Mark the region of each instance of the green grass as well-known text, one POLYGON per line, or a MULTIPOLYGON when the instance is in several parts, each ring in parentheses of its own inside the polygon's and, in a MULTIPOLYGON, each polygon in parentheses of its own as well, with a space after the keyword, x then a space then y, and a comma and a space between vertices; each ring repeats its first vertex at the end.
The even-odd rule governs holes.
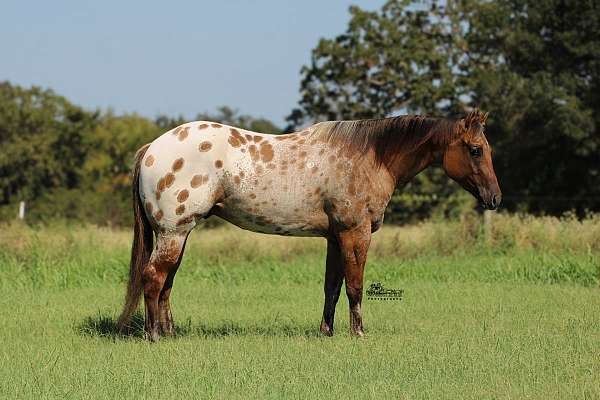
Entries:
POLYGON ((387 228, 375 236, 364 282, 380 281, 387 287, 405 290, 402 301, 363 300, 366 339, 353 339, 349 334, 346 296, 339 299, 334 338, 324 338, 318 334, 322 302, 324 244, 322 240, 282 238, 251 234, 231 228, 194 232, 173 291, 173 311, 179 335, 151 345, 142 339, 139 328, 126 338, 115 334, 114 324, 122 303, 130 232, 93 228, 4 226, 0 235, 0 341, 0 396, 15 398, 303 398, 329 397, 483 399, 535 398, 600 399, 600 292, 597 279, 600 221, 534 220, 498 216, 494 238, 486 244, 473 221, 458 223, 429 223, 414 227, 387 228))

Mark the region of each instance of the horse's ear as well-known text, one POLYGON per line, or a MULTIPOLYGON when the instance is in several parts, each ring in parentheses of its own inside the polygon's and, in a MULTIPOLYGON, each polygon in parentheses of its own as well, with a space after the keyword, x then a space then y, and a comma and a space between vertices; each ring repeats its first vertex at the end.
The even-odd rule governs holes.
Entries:
POLYGON ((486 122, 489 114, 489 112, 486 112, 483 115, 482 120, 482 124, 483 126, 486 122))
POLYGON ((485 124, 488 116, 488 112, 484 113, 476 108, 470 112, 460 121, 464 123, 464 137, 467 139, 478 133, 485 124))

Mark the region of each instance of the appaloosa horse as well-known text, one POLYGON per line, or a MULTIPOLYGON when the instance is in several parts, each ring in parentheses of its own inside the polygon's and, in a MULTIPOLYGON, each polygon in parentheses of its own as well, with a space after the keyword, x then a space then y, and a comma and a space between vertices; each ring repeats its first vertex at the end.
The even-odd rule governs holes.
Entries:
POLYGON ((475 110, 463 118, 441 119, 418 116, 403 116, 373 120, 322 122, 294 134, 280 135, 262 134, 212 122, 201 121, 184 124, 164 134, 137 152, 133 175, 134 237, 126 302, 119 324, 121 329, 127 324, 143 292, 145 303, 145 329, 150 340, 158 340, 159 333, 174 334, 174 327, 169 302, 173 281, 182 257, 187 237, 198 221, 211 215, 216 215, 244 229, 265 233, 294 236, 322 236, 328 242, 324 290, 325 302, 320 330, 326 335, 332 336, 335 308, 344 278, 349 301, 351 333, 363 336, 361 309, 364 268, 372 233, 381 227, 385 209, 395 188, 404 185, 429 165, 441 164, 448 175, 476 197, 486 208, 495 209, 500 202, 501 194, 492 164, 491 149, 483 133, 487 115, 475 110))

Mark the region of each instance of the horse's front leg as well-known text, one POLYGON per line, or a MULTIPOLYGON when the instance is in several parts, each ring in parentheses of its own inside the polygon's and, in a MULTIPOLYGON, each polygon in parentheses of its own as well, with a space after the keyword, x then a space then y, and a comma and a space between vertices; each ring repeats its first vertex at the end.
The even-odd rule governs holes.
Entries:
POLYGON ((323 315, 320 328, 320 331, 327 336, 333 336, 333 331, 335 308, 339 298, 344 275, 342 258, 340 253, 340 249, 336 238, 329 238, 328 241, 324 290, 325 297, 323 315))
POLYGON ((364 269, 371 238, 371 227, 370 222, 359 225, 354 229, 343 231, 338 233, 338 241, 344 265, 344 273, 346 285, 346 293, 349 301, 350 323, 350 330, 352 334, 360 337, 364 336, 361 305, 363 285, 364 269))

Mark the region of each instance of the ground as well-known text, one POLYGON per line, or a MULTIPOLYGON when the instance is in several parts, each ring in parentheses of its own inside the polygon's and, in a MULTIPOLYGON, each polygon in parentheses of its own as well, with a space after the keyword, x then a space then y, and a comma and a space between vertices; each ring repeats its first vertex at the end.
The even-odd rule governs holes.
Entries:
POLYGON ((577 243, 588 238, 585 234, 567 244, 571 250, 553 248, 562 242, 527 247, 533 234, 510 245, 498 240, 495 247, 460 248, 456 243, 435 244, 435 240, 457 240, 466 233, 452 234, 453 227, 386 228, 374 238, 372 254, 367 266, 365 284, 380 280, 387 288, 404 289, 403 300, 363 300, 366 339, 355 339, 348 334, 348 308, 344 295, 338 305, 334 338, 325 338, 318 333, 322 304, 324 243, 318 239, 292 239, 252 234, 233 228, 194 232, 173 291, 173 311, 179 335, 153 344, 143 341, 139 328, 124 338, 115 334, 114 325, 122 304, 130 232, 103 229, 62 227, 35 229, 14 226, 0 238, 0 315, 2 320, 0 358, 0 393, 11 398, 307 398, 348 396, 368 398, 570 398, 600 398, 600 293, 596 278, 598 258, 596 249, 577 243), (225 238, 236 241, 235 251, 221 245, 225 238))

